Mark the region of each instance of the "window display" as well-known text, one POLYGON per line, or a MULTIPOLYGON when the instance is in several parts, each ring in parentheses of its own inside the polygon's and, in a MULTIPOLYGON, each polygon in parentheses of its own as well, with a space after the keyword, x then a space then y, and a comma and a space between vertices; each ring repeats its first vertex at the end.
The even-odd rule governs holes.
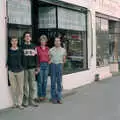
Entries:
POLYGON ((87 47, 86 44, 87 46, 86 41, 86 32, 69 31, 68 31, 64 31, 64 35, 65 37, 63 39, 63 47, 65 47, 67 51, 67 60, 64 66, 64 74, 72 73, 75 72, 79 72, 79 71, 87 69, 87 50, 86 52, 87 47))

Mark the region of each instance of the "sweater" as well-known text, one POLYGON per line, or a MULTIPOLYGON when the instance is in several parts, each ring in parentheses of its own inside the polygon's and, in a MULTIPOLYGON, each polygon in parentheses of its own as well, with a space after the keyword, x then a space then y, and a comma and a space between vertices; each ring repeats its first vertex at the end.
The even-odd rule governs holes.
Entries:
POLYGON ((32 69, 37 67, 38 60, 37 56, 37 52, 34 44, 30 43, 31 44, 26 44, 24 43, 22 47, 23 53, 23 65, 24 69, 32 69))
POLYGON ((8 70, 14 72, 21 72, 23 69, 22 54, 21 48, 20 50, 19 48, 16 50, 9 49, 8 52, 8 58, 7 62, 8 70))

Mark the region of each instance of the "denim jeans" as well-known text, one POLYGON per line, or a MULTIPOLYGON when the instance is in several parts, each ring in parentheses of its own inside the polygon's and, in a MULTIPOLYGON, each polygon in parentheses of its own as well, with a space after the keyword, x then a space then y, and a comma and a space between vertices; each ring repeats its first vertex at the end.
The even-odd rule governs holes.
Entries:
POLYGON ((62 64, 54 64, 52 63, 50 67, 51 67, 51 74, 50 72, 51 76, 51 99, 54 100, 61 100, 62 98, 62 64))
POLYGON ((48 63, 44 62, 42 63, 40 63, 40 71, 37 77, 37 82, 38 82, 37 86, 38 90, 38 97, 46 97, 46 93, 47 83, 48 75, 49 67, 48 63))

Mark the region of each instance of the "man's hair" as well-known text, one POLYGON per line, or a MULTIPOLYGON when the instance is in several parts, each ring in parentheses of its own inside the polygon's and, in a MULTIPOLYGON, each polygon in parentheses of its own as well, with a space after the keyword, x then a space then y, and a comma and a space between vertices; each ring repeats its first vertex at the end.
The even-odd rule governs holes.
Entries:
POLYGON ((23 38, 25 38, 26 34, 29 34, 31 38, 31 33, 27 31, 27 33, 26 31, 23 35, 23 38))
POLYGON ((19 39, 15 36, 12 36, 10 40, 11 41, 14 39, 18 40, 19 39))
POLYGON ((55 40, 58 39, 61 41, 60 37, 55 37, 55 40))

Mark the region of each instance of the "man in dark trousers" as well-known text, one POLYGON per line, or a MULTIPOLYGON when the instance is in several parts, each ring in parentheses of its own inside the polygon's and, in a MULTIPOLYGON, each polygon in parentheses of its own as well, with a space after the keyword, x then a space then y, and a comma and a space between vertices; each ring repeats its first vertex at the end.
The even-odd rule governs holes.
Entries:
POLYGON ((55 40, 54 44, 56 45, 52 48, 51 48, 49 52, 51 65, 50 64, 51 68, 51 95, 52 103, 56 104, 57 103, 62 104, 62 74, 63 64, 65 63, 66 59, 66 51, 65 49, 61 47, 61 41, 59 37, 56 37, 55 40))

